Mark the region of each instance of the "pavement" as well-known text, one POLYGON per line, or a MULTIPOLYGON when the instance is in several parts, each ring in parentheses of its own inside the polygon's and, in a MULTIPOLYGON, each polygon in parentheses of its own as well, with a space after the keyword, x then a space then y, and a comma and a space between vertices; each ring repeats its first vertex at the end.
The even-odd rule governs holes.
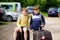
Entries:
MULTIPOLYGON (((60 38, 60 18, 56 17, 46 17, 45 16, 46 24, 44 28, 44 30, 47 30, 51 32, 52 34, 53 40, 59 40, 60 38)), ((16 26, 17 28, 16 22, 10 22, 9 24, 5 25, 0 25, 0 40, 13 40, 13 31, 16 26)), ((30 35, 31 40, 33 39, 33 38, 32 34, 34 34, 30 32, 31 37, 30 35)))
POLYGON ((52 17, 54 18, 46 18, 46 25, 44 29, 50 31, 52 34, 53 40, 56 40, 60 39, 60 18, 55 17, 57 18, 52 17))

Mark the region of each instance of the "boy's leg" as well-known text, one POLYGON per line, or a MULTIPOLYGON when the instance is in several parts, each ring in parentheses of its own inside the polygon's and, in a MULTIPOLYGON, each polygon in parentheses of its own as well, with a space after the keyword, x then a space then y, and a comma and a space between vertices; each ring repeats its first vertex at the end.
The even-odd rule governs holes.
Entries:
POLYGON ((27 27, 25 27, 23 28, 24 34, 24 39, 27 40, 27 35, 28 37, 27 32, 27 27))
POLYGON ((34 30, 30 29, 30 40, 33 40, 33 31, 34 30))
POLYGON ((22 31, 21 28, 17 27, 14 29, 13 38, 15 40, 16 40, 18 30, 19 31, 21 32, 22 31))

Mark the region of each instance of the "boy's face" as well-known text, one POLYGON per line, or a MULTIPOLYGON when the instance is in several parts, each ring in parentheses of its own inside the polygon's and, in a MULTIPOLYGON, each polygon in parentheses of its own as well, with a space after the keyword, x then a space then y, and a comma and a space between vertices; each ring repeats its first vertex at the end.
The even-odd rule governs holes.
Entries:
POLYGON ((39 9, 34 9, 34 13, 37 14, 39 13, 39 9))
POLYGON ((22 13, 23 15, 27 15, 27 10, 23 10, 22 13))

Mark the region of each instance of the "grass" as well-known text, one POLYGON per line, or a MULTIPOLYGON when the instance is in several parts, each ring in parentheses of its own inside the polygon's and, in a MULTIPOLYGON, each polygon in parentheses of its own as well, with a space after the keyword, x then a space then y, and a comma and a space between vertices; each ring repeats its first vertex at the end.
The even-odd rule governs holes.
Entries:
POLYGON ((2 21, 0 21, 0 25, 4 25, 9 23, 8 22, 2 21))
POLYGON ((46 12, 42 12, 42 14, 43 16, 48 17, 48 13, 46 12))

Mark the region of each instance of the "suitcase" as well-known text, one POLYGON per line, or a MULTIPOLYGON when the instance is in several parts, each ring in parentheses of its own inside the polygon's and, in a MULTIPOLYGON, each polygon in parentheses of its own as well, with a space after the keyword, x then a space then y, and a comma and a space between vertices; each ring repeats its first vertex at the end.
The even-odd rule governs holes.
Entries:
POLYGON ((52 37, 51 32, 50 32, 46 30, 40 30, 38 31, 34 31, 33 34, 33 40, 52 40, 52 37))
MULTIPOLYGON (((24 40, 24 32, 20 33, 18 30, 17 35, 17 36, 16 40, 24 40)), ((27 30, 28 35, 27 38, 28 36, 27 40, 31 40, 30 39, 29 35, 30 36, 29 34, 29 30, 27 30)))

